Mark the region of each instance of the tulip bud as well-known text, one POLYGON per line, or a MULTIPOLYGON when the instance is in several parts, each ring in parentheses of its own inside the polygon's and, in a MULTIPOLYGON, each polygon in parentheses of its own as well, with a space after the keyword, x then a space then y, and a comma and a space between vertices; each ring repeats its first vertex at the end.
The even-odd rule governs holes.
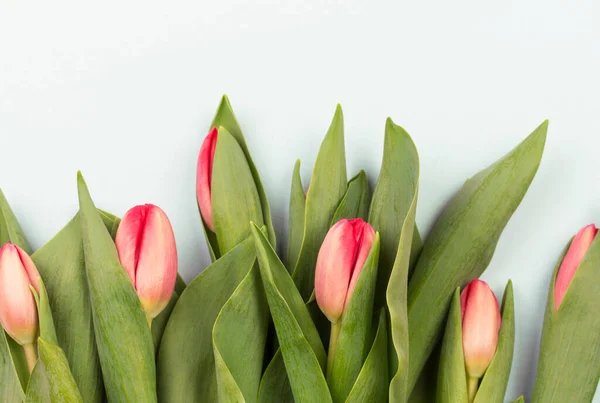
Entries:
POLYGON ((558 310, 570 283, 574 276, 577 269, 584 258, 586 253, 595 237, 598 231, 594 224, 590 224, 579 231, 572 241, 566 254, 559 268, 557 275, 555 284, 554 301, 556 310, 558 310))
POLYGON ((149 322, 161 312, 169 302, 174 289, 176 279, 178 263, 175 239, 171 225, 165 213, 157 206, 150 204, 136 206, 129 210, 124 216, 118 228, 115 241, 120 261, 134 286, 149 322))
POLYGON ((31 258, 19 247, 8 242, 0 250, 0 322, 5 331, 19 344, 23 346, 35 343, 38 333, 38 318, 36 302, 29 286, 33 286, 35 290, 39 292, 38 280, 40 276, 31 258))
POLYGON ((197 177, 196 186, 197 200, 201 215, 206 225, 211 231, 215 232, 212 214, 211 187, 213 162, 217 141, 218 131, 215 126, 206 137, 201 147, 197 165, 197 177))
POLYGON ((317 260, 315 278, 315 291, 317 303, 322 311, 332 323, 336 323, 343 314, 350 300, 358 278, 368 256, 375 237, 375 233, 371 225, 358 218, 356 219, 344 219, 339 221, 329 230, 320 249, 317 260))
POLYGON ((461 293, 461 308, 463 349, 465 360, 465 366, 469 379, 477 380, 483 376, 495 354, 498 342, 498 336, 501 324, 501 316, 497 299, 487 284, 483 281, 476 279, 468 284, 461 293))

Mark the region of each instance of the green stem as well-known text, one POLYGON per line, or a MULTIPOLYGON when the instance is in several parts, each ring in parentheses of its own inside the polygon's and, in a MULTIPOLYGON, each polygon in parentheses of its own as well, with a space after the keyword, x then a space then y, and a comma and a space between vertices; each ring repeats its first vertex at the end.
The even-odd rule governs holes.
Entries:
POLYGON ((330 380, 332 374, 334 357, 336 350, 337 342, 341 328, 341 321, 331 324, 330 338, 329 343, 328 355, 326 372, 326 376, 327 380, 330 380))
POLYGON ((26 344, 22 346, 24 350, 28 366, 29 372, 31 374, 33 370, 38 358, 37 354, 36 343, 34 342, 35 343, 26 344))
POLYGON ((473 402, 477 393, 479 384, 479 378, 475 378, 468 375, 467 374, 468 378, 467 384, 468 390, 469 403, 473 402))

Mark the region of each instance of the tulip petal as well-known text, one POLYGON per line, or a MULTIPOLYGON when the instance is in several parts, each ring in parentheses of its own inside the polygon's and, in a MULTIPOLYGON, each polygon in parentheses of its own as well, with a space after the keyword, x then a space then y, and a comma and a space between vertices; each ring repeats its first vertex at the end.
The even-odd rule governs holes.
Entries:
POLYGON ((330 321, 337 322, 343 312, 346 296, 354 267, 358 247, 354 230, 354 226, 349 224, 349 220, 341 220, 333 226, 326 236, 318 255, 315 276, 315 291, 316 299, 320 308, 330 321))
POLYGON ((34 297, 29 287, 31 285, 28 274, 21 260, 18 246, 10 244, 5 244, 0 250, 0 322, 5 331, 16 341, 20 344, 29 344, 34 342, 37 334, 38 323, 37 310, 34 297))
POLYGON ((203 219, 208 228, 214 232, 214 225, 212 215, 211 188, 212 173, 214 157, 217 141, 218 131, 216 127, 213 127, 205 139, 201 147, 197 165, 197 176, 196 189, 198 205, 203 219))
POLYGON ((586 253, 595 237, 598 231, 594 224, 590 224, 579 231, 573 240, 562 262, 557 275, 554 295, 555 301, 555 308, 558 310, 570 283, 577 269, 584 258, 586 253))
POLYGON ((177 254, 175 240, 171 225, 166 215, 159 207, 152 205, 146 205, 146 220, 138 242, 139 247, 135 286, 143 306, 148 316, 154 318, 162 311, 169 301, 174 289, 177 271, 177 254))
POLYGON ((120 261, 135 288, 136 285, 136 271, 139 252, 138 248, 141 237, 141 231, 146 220, 146 208, 143 206, 137 206, 127 211, 120 223, 115 239, 115 243, 120 261))

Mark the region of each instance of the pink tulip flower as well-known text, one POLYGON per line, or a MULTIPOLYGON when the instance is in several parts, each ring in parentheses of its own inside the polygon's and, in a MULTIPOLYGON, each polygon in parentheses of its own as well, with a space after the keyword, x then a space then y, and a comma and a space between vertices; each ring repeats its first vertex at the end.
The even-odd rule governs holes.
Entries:
POLYGON ((124 216, 119 226, 115 241, 120 261, 127 273, 138 295, 149 322, 154 318, 166 307, 173 293, 177 274, 178 261, 174 234, 168 218, 161 208, 151 204, 134 206, 124 216))
POLYGON ((217 128, 213 128, 206 137, 201 147, 197 165, 197 169, 196 190, 197 200, 201 215, 206 225, 211 231, 215 232, 212 214, 211 187, 213 162, 217 142, 218 132, 217 128))
POLYGON ((585 255, 596 235, 598 231, 594 224, 590 224, 579 231, 573 240, 564 258, 558 271, 555 284, 554 301, 557 312, 570 283, 574 276, 585 255))
POLYGON ((478 387, 479 379, 483 377, 495 354, 498 342, 498 336, 501 325, 501 316, 498 302, 494 294, 487 284, 483 281, 475 279, 466 286, 461 294, 462 340, 465 364, 468 380, 468 386, 470 401, 473 401, 478 387))
POLYGON ((337 323, 342 316, 350 300, 358 278, 368 256, 375 237, 375 233, 371 225, 360 219, 343 219, 336 223, 328 232, 320 249, 317 260, 315 278, 315 291, 317 303, 322 311, 332 323, 337 323))

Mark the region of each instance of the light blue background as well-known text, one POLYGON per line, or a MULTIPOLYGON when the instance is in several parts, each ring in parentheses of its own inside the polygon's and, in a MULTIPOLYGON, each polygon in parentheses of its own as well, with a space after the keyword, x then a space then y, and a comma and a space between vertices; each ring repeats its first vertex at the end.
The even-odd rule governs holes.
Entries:
POLYGON ((306 185, 319 145, 338 101, 344 108, 349 176, 364 168, 374 183, 380 165, 385 117, 390 116, 413 136, 421 157, 421 182, 417 221, 425 234, 440 210, 465 179, 506 153, 547 117, 551 120, 546 152, 538 176, 504 233, 485 277, 499 296, 508 277, 515 281, 517 328, 515 357, 507 399, 531 393, 546 293, 552 268, 569 237, 585 224, 600 221, 600 112, 600 10, 595 0, 549 1, 292 1, 114 2, 23 2, 3 0, 0 9, 0 184, 35 247, 43 245, 77 210, 75 171, 82 169, 98 206, 120 215, 137 203, 152 202, 166 209, 175 229, 183 275, 188 281, 209 263, 195 201, 195 165, 198 151, 222 92, 229 94, 270 197, 280 240, 287 234, 287 205, 293 161, 300 157, 306 185))

